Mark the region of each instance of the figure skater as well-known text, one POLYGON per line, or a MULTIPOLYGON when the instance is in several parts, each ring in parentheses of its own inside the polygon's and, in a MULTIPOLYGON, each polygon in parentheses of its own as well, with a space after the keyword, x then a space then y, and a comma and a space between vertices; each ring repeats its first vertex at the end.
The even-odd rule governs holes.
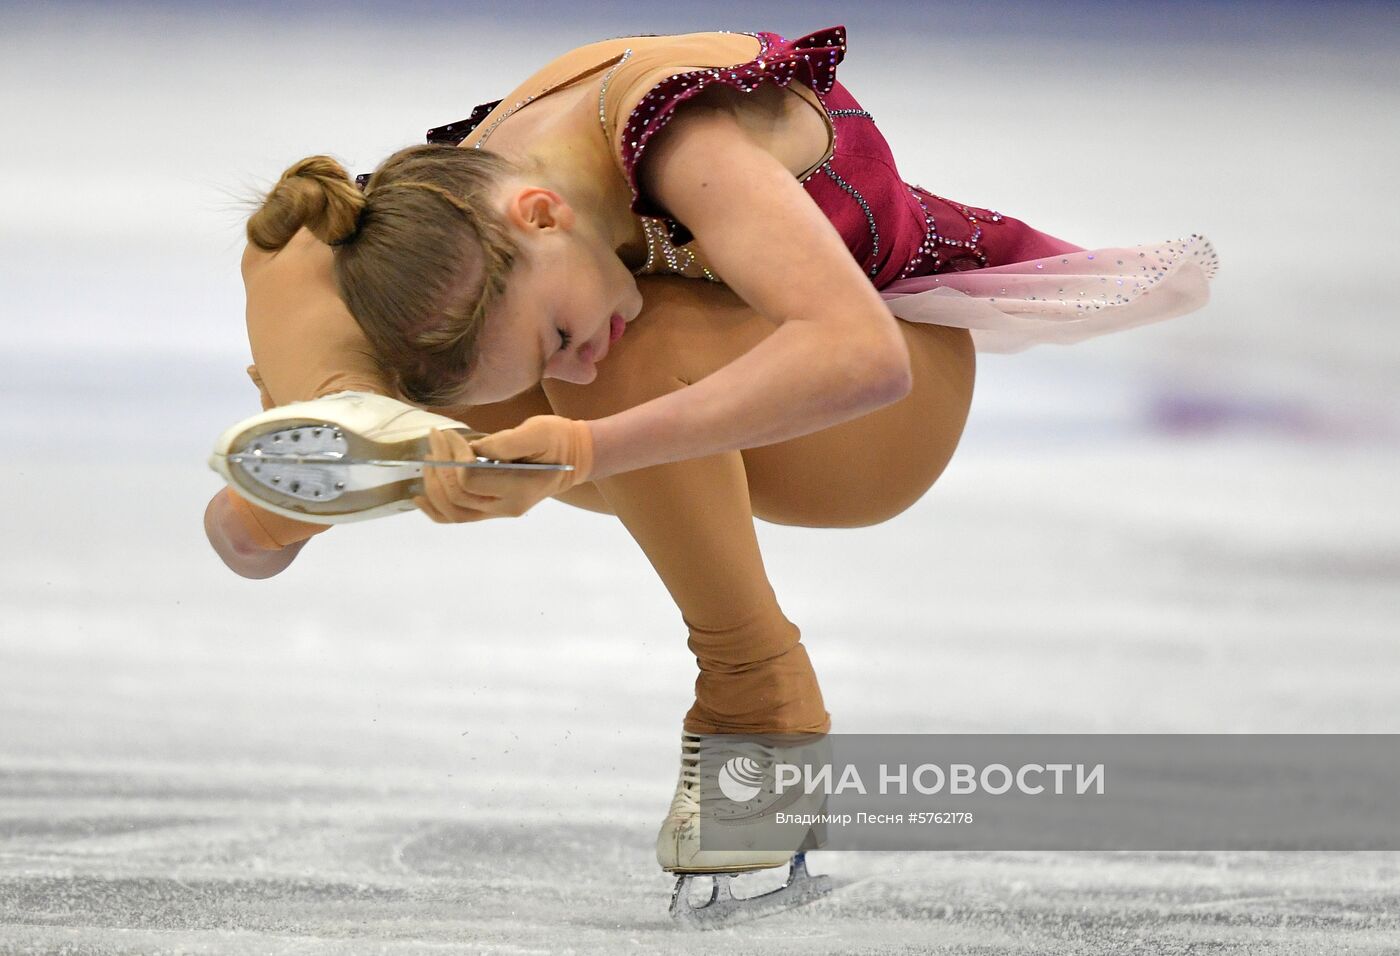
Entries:
POLYGON ((787 618, 766 575, 752 519, 805 527, 860 527, 886 521, 918 501, 948 465, 965 425, 974 385, 975 350, 1012 352, 1040 342, 1065 343, 1195 310, 1206 302, 1216 256, 1205 237, 1089 250, 989 209, 956 202, 904 182, 872 115, 834 78, 847 46, 842 26, 790 40, 767 32, 622 37, 579 47, 550 62, 507 95, 393 155, 356 184, 336 161, 317 155, 289 167, 248 222, 244 261, 249 339, 264 413, 227 431, 213 462, 230 482, 208 505, 205 527, 215 551, 242 576, 276 575, 329 524, 417 507, 438 523, 520 515, 545 497, 620 519, 674 598, 700 671, 683 724, 681 775, 657 842, 658 862, 672 873, 736 871, 787 863, 794 850, 729 854, 699 848, 697 750, 707 735, 784 734, 816 739, 832 728, 798 625, 787 618), (334 428, 322 437, 380 457, 462 463, 397 473, 373 487, 317 486, 315 467, 280 485, 228 461, 255 438, 319 422, 334 428), (572 466, 519 472, 467 465, 482 460, 572 466))

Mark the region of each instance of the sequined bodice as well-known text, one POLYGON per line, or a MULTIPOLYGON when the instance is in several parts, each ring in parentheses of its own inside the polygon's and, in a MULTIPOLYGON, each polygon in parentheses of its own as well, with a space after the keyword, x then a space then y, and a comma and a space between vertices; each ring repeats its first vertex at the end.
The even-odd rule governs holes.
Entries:
POLYGON ((637 276, 663 273, 716 282, 722 281, 701 259, 695 250, 686 245, 678 246, 671 242, 666 227, 660 219, 639 216, 647 247, 647 257, 643 265, 633 271, 637 276))
MULTIPOLYGON (((627 117, 609 116, 610 87, 618 70, 633 57, 633 48, 624 49, 603 75, 598 100, 599 120, 609 144, 608 125, 626 119, 620 161, 646 241, 647 258, 634 274, 668 273, 717 282, 722 281, 692 248, 692 234, 640 191, 636 168, 648 141, 674 116, 675 106, 716 82, 749 92, 765 81, 785 86, 796 80, 812 89, 830 121, 833 135, 831 157, 800 180, 878 289, 902 278, 984 267, 988 261, 980 246, 984 228, 1003 219, 995 211, 955 203, 901 180, 890 148, 868 111, 835 79, 835 68, 846 52, 844 27, 835 27, 794 40, 764 32, 744 34, 759 41, 759 56, 746 63, 708 68, 680 67, 650 88, 627 117)), ((500 100, 478 106, 470 118, 428 131, 429 142, 459 143, 502 104, 500 100)), ((507 116, 548 92, 548 88, 521 98, 496 116, 473 145, 479 149, 507 116)))

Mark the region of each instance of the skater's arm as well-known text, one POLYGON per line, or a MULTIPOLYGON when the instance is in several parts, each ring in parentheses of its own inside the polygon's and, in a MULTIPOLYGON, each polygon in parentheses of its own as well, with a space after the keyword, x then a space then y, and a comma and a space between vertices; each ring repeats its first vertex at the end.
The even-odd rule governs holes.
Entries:
POLYGON ((269 548, 266 537, 256 534, 257 523, 249 521, 247 514, 240 516, 240 505, 244 508, 252 508, 225 487, 211 499, 204 515, 204 528, 210 544, 226 566, 241 576, 252 579, 262 579, 276 575, 289 566, 309 539, 298 540, 286 545, 269 548))
POLYGON ((912 385, 909 357, 894 317, 829 220, 782 162, 747 134, 723 103, 714 108, 688 109, 652 141, 642 171, 642 187, 694 233, 701 254, 734 292, 780 328, 730 365, 687 387, 589 424, 594 437, 594 479, 657 464, 775 443, 852 419, 904 397, 912 385))

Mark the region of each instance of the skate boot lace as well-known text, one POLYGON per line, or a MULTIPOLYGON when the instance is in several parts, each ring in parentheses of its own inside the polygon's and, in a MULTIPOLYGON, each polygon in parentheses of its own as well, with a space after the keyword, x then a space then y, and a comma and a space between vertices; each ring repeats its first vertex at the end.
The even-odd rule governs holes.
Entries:
POLYGON ((683 732, 679 784, 669 812, 675 816, 687 816, 699 813, 702 798, 708 800, 723 797, 714 786, 702 788, 701 761, 707 755, 718 750, 725 760, 737 757, 749 757, 763 767, 771 765, 775 758, 774 748, 752 741, 738 741, 722 737, 707 737, 683 732))

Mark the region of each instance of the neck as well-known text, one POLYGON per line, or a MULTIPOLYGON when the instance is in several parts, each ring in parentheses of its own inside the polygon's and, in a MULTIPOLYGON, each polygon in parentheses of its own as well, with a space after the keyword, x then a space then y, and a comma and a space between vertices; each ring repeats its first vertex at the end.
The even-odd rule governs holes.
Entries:
POLYGON ((618 252, 633 244, 639 231, 639 225, 630 209, 630 194, 614 167, 593 160, 581 165, 579 151, 566 148, 557 154, 546 153, 539 157, 542 178, 556 191, 565 197, 603 245, 618 252))
POLYGON ((566 199, 601 244, 617 253, 624 262, 645 260, 645 238, 639 222, 630 209, 631 195, 626 183, 604 153, 595 149, 581 149, 576 145, 586 136, 601 137, 601 131, 596 128, 596 116, 591 116, 593 129, 563 128, 571 120, 566 116, 553 118, 548 128, 533 129, 523 142, 491 140, 490 149, 522 165, 533 180, 554 190, 566 199))

